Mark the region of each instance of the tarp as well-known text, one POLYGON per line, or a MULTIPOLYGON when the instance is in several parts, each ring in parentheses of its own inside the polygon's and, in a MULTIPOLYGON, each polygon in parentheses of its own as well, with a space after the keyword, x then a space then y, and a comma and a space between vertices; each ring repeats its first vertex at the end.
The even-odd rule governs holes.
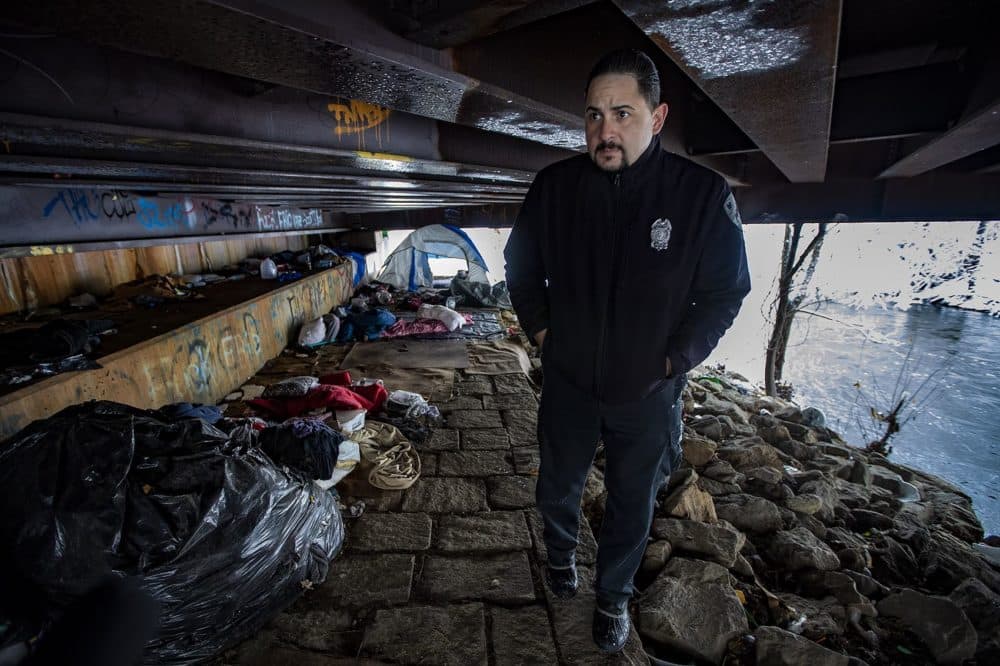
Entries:
POLYGON ((467 234, 457 227, 449 225, 430 225, 416 230, 406 237, 387 259, 377 277, 377 281, 392 285, 400 289, 415 291, 422 287, 433 287, 433 277, 428 259, 435 258, 446 258, 465 259, 468 264, 468 281, 488 284, 488 268, 481 254, 467 234))
POLYGON ((71 407, 29 426, 0 448, 0 565, 0 589, 19 591, 0 600, 18 605, 3 609, 36 619, 54 615, 108 576, 134 576, 162 608, 159 634, 145 646, 144 664, 183 664, 208 660, 258 630, 309 587, 325 580, 330 561, 343 545, 344 528, 334 496, 278 466, 254 444, 229 435, 197 418, 167 421, 157 413, 110 402, 93 402, 71 407))

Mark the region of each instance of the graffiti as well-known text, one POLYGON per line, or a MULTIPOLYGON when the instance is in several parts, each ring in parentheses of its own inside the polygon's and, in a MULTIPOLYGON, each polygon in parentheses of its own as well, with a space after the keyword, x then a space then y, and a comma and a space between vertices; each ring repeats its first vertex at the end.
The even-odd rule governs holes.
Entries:
POLYGON ((268 208, 257 206, 256 211, 257 226, 262 230, 282 231, 316 227, 321 227, 323 223, 322 212, 316 209, 304 210, 298 210, 279 208, 268 208))
POLYGON ((127 192, 119 191, 102 192, 100 196, 101 209, 105 217, 111 219, 111 218, 126 219, 136 214, 135 204, 127 192))
POLYGON ((258 355, 261 351, 261 340, 259 326, 254 316, 249 313, 245 313, 243 317, 244 329, 247 342, 258 355))
POLYGON ((201 206, 205 226, 209 227, 219 222, 230 225, 234 229, 251 229, 253 225, 252 214, 249 207, 235 206, 230 203, 219 204, 218 202, 210 202, 202 201, 201 206))
POLYGON ((61 204, 66 213, 71 216, 78 225, 98 219, 98 214, 91 210, 87 191, 78 191, 70 189, 65 189, 61 191, 46 204, 42 211, 43 218, 49 218, 57 207, 61 204))
MULTIPOLYGON (((26 202, 20 191, 9 188, 0 188, 0 205, 37 205, 41 210, 41 219, 57 223, 71 220, 75 227, 107 224, 140 226, 150 233, 137 235, 155 236, 165 231, 176 232, 182 229, 194 231, 215 231, 219 227, 241 231, 289 231, 322 227, 324 220, 321 210, 258 206, 185 197, 143 196, 129 191, 64 188, 54 196, 49 193, 32 193, 26 202)), ((74 236, 87 237, 94 233, 92 229, 75 233, 64 229, 70 241, 74 236)), ((38 240, 28 239, 23 245, 39 244, 38 240)))
POLYGON ((211 369, 208 346, 203 339, 197 338, 188 345, 188 365, 186 375, 187 383, 192 395, 210 392, 211 378, 211 369))
POLYGON ((222 365, 226 369, 233 369, 237 367, 239 359, 239 349, 236 344, 235 338, 231 327, 227 326, 221 332, 218 344, 217 355, 222 365))
POLYGON ((357 135, 359 140, 359 148, 364 147, 365 131, 374 130, 379 148, 382 144, 382 129, 384 124, 388 140, 388 125, 387 121, 391 113, 391 109, 357 100, 349 100, 349 104, 329 103, 326 107, 333 117, 334 125, 334 132, 338 138, 347 135, 357 135))

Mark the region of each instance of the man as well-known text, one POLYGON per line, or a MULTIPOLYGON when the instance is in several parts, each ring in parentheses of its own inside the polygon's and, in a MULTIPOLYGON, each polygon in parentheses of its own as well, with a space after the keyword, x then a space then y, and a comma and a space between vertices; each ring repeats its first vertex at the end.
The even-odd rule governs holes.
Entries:
POLYGON ((543 168, 529 190, 505 250, 510 296, 525 332, 541 347, 544 381, 539 418, 541 465, 536 494, 547 550, 546 583, 557 597, 570 598, 578 589, 575 563, 581 494, 599 440, 603 440, 606 456, 605 483, 609 493, 599 539, 593 638, 607 653, 622 650, 630 628, 627 606, 648 536, 657 491, 679 458, 680 396, 686 372, 706 358, 732 322, 750 286, 740 218, 731 192, 720 175, 661 149, 657 138, 669 109, 660 101, 659 78, 652 60, 636 51, 616 51, 598 61, 588 79, 585 117, 587 153, 543 168))

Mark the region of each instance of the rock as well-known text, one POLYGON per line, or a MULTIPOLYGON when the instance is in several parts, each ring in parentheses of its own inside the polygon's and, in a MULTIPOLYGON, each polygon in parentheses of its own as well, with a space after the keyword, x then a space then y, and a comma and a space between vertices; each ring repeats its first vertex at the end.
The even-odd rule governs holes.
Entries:
POLYGON ((893 528, 894 521, 890 518, 880 513, 863 509, 856 509, 851 512, 855 530, 861 532, 873 529, 886 530, 893 528))
POLYGON ((683 557, 674 557, 668 561, 662 571, 664 575, 671 576, 689 583, 730 582, 730 576, 727 569, 718 564, 702 560, 683 557))
POLYGON ((840 563, 835 553, 825 544, 804 527, 799 527, 792 530, 778 532, 771 540, 767 552, 771 561, 789 571, 797 571, 807 569, 830 570, 836 569, 840 563))
POLYGON ((406 603, 410 597, 415 559, 414 555, 357 553, 340 556, 331 563, 327 579, 309 596, 309 601, 319 606, 337 608, 358 608, 379 605, 406 603), (372 585, 370 581, 378 581, 379 585, 372 585))
POLYGON ((972 545, 974 549, 979 552, 988 563, 995 568, 1000 569, 1000 547, 995 547, 980 543, 972 545))
POLYGON ((349 534, 347 542, 351 550, 366 552, 409 551, 427 550, 431 544, 431 519, 427 513, 390 513, 368 512, 361 516, 355 523, 349 534))
POLYGON ((482 477, 509 474, 513 473, 512 465, 508 460, 508 452, 488 450, 484 451, 446 451, 439 454, 439 475, 444 476, 473 477, 482 477))
POLYGON ((428 441, 419 449, 423 451, 459 450, 459 431, 451 429, 435 429, 428 441))
POLYGON ((406 663, 429 663, 459 666, 487 663, 487 648, 484 616, 482 603, 442 607, 404 607, 377 611, 374 620, 364 636, 363 649, 366 654, 379 658, 406 663))
POLYGON ((530 549, 533 545, 523 511, 492 511, 473 515, 444 515, 439 520, 435 544, 436 550, 456 553, 467 552, 498 552, 530 549))
POLYGON ((806 444, 815 444, 819 441, 816 435, 810 427, 778 418, 789 431, 791 438, 802 442, 806 444))
MULTIPOLYGON (((499 555, 467 557, 450 557, 435 555, 425 555, 421 577, 417 587, 418 593, 424 598, 439 601, 482 600, 503 603, 519 603, 536 601, 534 585, 527 556, 523 551, 499 555)), ((377 579, 367 579, 370 586, 372 581, 377 579)))
POLYGON ((691 553, 704 556, 728 568, 733 566, 739 552, 746 540, 745 535, 723 520, 715 524, 709 524, 671 518, 658 518, 653 521, 652 533, 655 538, 670 541, 674 553, 680 552, 691 553))
POLYGON ((811 428, 821 428, 826 426, 826 419, 824 413, 819 409, 815 407, 807 407, 801 411, 801 422, 802 424, 811 428))
POLYGON ((722 496, 742 492, 742 488, 738 485, 734 483, 725 483, 714 480, 710 478, 702 477, 697 479, 697 487, 713 496, 722 496))
POLYGON ((815 512, 816 517, 825 523, 830 524, 835 518, 835 513, 836 509, 839 505, 839 498, 835 486, 831 483, 825 480, 814 480, 801 484, 799 490, 800 494, 810 494, 814 495, 820 499, 821 505, 819 510, 815 512))
POLYGON ((505 394, 487 395, 482 398, 484 409, 509 410, 530 410, 537 411, 538 407, 538 402, 533 394, 522 393, 520 394, 505 394))
POLYGON ((792 622, 796 623, 796 630, 811 640, 815 640, 828 636, 842 635, 845 631, 846 617, 838 601, 833 597, 827 597, 820 599, 808 599, 794 594, 778 592, 776 596, 788 607, 792 622))
POLYGON ((351 632, 354 627, 354 619, 351 613, 340 608, 301 610, 295 606, 276 617, 270 626, 279 640, 303 649, 336 652, 349 648, 351 632))
POLYGON ((800 409, 793 405, 786 405, 774 411, 775 418, 795 424, 801 424, 802 420, 802 414, 800 409))
POLYGON ((643 559, 641 567, 642 572, 648 574, 655 574, 660 572, 671 557, 672 549, 670 542, 665 541, 652 541, 647 547, 643 559))
POLYGON ((497 394, 518 394, 520 393, 533 394, 531 386, 526 376, 522 374, 510 374, 508 375, 496 375, 492 376, 493 383, 497 394))
POLYGON ((928 523, 938 525, 960 539, 969 543, 976 543, 982 541, 984 534, 983 528, 974 511, 971 501, 966 496, 934 489, 927 489, 923 494, 925 504, 932 510, 932 516, 928 523))
POLYGON ((723 427, 717 416, 702 418, 696 421, 692 424, 692 428, 700 435, 716 441, 721 441, 723 438, 723 427))
POLYGON ((856 459, 851 470, 848 480, 853 483, 867 488, 872 485, 872 476, 867 464, 860 459, 856 459))
POLYGON ((839 603, 845 606, 869 603, 867 599, 859 592, 853 579, 845 573, 834 571, 809 571, 800 575, 799 579, 803 584, 806 591, 812 596, 823 596, 830 595, 836 598, 839 603))
POLYGON ((743 472, 747 480, 753 480, 768 485, 777 485, 781 483, 784 477, 782 471, 771 467, 756 467, 743 472))
POLYGON ((663 510, 665 514, 679 518, 685 518, 696 521, 711 523, 717 522, 716 508, 711 495, 694 485, 685 485, 671 493, 663 503, 663 510))
POLYGON ((707 438, 694 436, 696 437, 685 437, 682 441, 682 447, 684 459, 693 467, 701 467, 707 464, 714 458, 718 443, 707 438))
POLYGON ((741 476, 728 462, 717 460, 703 469, 700 476, 709 478, 719 482, 728 483, 736 482, 741 476))
POLYGON ((480 410, 456 410, 447 414, 447 422, 449 427, 460 430, 479 428, 502 428, 503 425, 500 419, 500 413, 496 410, 480 410))
POLYGON ((970 578, 959 585, 949 596, 951 601, 961 608, 977 631, 978 637, 976 656, 978 663, 998 663, 996 657, 1000 656, 1000 596, 992 591, 980 581, 970 578))
POLYGON ((790 440, 791 436, 787 428, 783 425, 779 423, 774 422, 769 425, 757 425, 757 432, 760 437, 770 444, 775 445, 783 441, 790 440))
POLYGON ((743 555, 739 555, 732 569, 733 572, 742 578, 747 579, 752 579, 754 576, 754 570, 750 563, 743 555))
POLYGON ((529 476, 498 476, 486 478, 489 497, 489 502, 493 509, 517 509, 535 506, 535 496, 536 478, 529 476))
POLYGON ((591 467, 584 488, 582 498, 582 505, 586 507, 606 497, 606 488, 604 482, 604 475, 602 471, 595 467, 591 467))
POLYGON ((813 535, 822 540, 827 539, 828 528, 821 522, 811 515, 797 513, 795 514, 798 525, 808 529, 813 535))
POLYGON ((477 429, 465 430, 461 432, 462 449, 467 451, 476 450, 504 450, 510 448, 510 441, 506 430, 502 428, 497 428, 493 429, 477 429))
POLYGON ((810 516, 818 512, 822 507, 822 502, 819 496, 811 493, 804 493, 784 500, 784 505, 792 511, 810 516))
POLYGON ((733 423, 745 425, 749 424, 749 420, 747 414, 739 407, 734 403, 711 394, 708 394, 703 404, 695 408, 692 414, 699 415, 712 415, 720 417, 725 416, 732 420, 733 423))
POLYGON ((887 596, 876 605, 880 615, 898 618, 911 631, 918 636, 931 651, 938 663, 945 664, 961 664, 964 660, 972 658, 975 654, 977 642, 977 633, 961 608, 948 598, 925 595, 910 589, 905 589, 887 596))
POLYGON ((769 442, 779 450, 795 459, 802 461, 809 461, 815 459, 819 454, 818 450, 810 446, 787 437, 787 438, 773 442, 769 442))
POLYGON ((766 534, 783 529, 783 519, 777 506, 768 500, 743 493, 725 496, 725 502, 716 505, 716 513, 720 518, 733 524, 737 529, 758 534, 766 534))
POLYGON ((718 664, 726 654, 728 641, 748 631, 748 622, 742 606, 728 582, 691 582, 667 575, 666 568, 640 598, 637 622, 640 634, 697 658, 718 664))
POLYGON ((846 656, 823 647, 808 639, 776 627, 762 626, 755 631, 756 641, 755 653, 757 666, 800 666, 805 663, 814 666, 847 666, 851 660, 846 656))
POLYGON ((416 484, 405 492, 402 507, 403 512, 454 513, 470 513, 488 510, 485 485, 478 479, 452 478, 420 478, 416 484))
POLYGON ((762 440, 758 437, 751 437, 717 449, 717 455, 722 459, 728 462, 738 471, 764 466, 774 467, 779 470, 783 469, 783 463, 776 449, 762 440))
POLYGON ((537 432, 537 410, 532 410, 507 410, 502 412, 503 421, 513 447, 538 447, 537 432))
POLYGON ((918 561, 928 588, 945 594, 949 593, 967 578, 975 578, 981 581, 994 591, 1000 594, 1000 573, 988 564, 972 546, 939 527, 934 527, 929 532, 929 540, 925 547, 921 550, 918 561))
POLYGON ((918 489, 910 483, 905 482, 899 474, 880 465, 873 465, 869 465, 869 470, 872 475, 872 483, 893 492, 894 496, 905 501, 915 501, 920 499, 920 494, 918 489))
POLYGON ((460 395, 448 401, 439 404, 439 410, 443 415, 457 410, 479 410, 483 409, 483 400, 480 396, 460 395))
POLYGON ((889 588, 883 585, 873 578, 865 574, 854 571, 845 571, 844 573, 852 579, 858 592, 866 597, 878 599, 883 597, 889 593, 889 588))
POLYGON ((835 483, 838 499, 846 508, 853 509, 865 507, 870 503, 870 492, 863 486, 838 478, 836 478, 835 483))
POLYGON ((490 612, 492 617, 492 643, 496 666, 518 666, 528 663, 550 664, 558 662, 554 641, 547 612, 543 606, 529 606, 515 609, 492 608, 490 612))
POLYGON ((869 570, 872 565, 871 557, 867 549, 853 547, 842 549, 836 552, 842 568, 849 571, 862 572, 869 570))
POLYGON ((455 391, 456 395, 465 395, 480 396, 494 393, 493 385, 488 376, 482 375, 470 375, 465 377, 460 381, 455 384, 455 391))

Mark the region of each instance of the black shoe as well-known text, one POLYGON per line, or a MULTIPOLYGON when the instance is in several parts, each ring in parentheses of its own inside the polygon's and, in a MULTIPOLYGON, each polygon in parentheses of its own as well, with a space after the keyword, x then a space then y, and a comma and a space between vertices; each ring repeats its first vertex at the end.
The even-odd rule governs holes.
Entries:
POLYGON ((611 615, 599 609, 595 609, 592 628, 592 636, 595 643, 600 650, 606 653, 616 653, 622 650, 628 638, 630 631, 630 618, 627 610, 618 616, 611 615))
POLYGON ((569 599, 575 597, 578 587, 578 578, 575 564, 565 568, 553 568, 550 566, 545 566, 545 574, 546 584, 555 597, 562 599, 569 599))

